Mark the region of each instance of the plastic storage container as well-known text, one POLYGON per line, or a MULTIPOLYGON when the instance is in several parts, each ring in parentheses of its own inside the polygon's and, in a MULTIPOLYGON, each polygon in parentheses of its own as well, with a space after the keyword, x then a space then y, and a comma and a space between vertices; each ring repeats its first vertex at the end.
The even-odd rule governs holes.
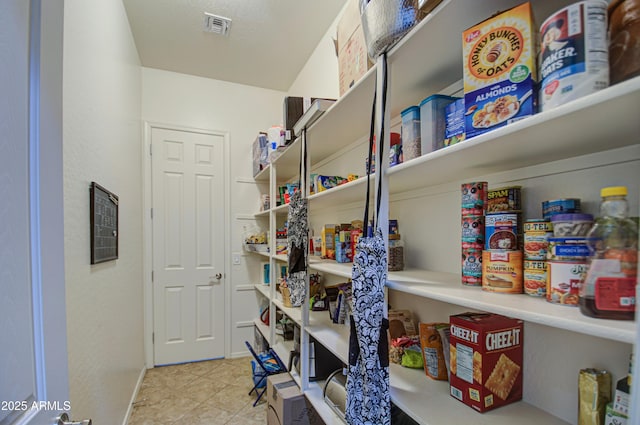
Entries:
POLYGON ((420 109, 416 106, 412 106, 401 111, 401 116, 402 124, 401 131, 403 158, 403 163, 414 158, 421 156, 421 141, 420 136, 421 130, 421 118, 420 109))
POLYGON ((598 318, 630 320, 634 320, 637 273, 638 251, 638 228, 636 223, 628 217, 627 188, 622 186, 602 188, 601 195, 600 215, 589 233, 589 249, 590 253, 588 270, 581 284, 579 302, 581 312, 585 315, 598 318))
POLYGON ((445 108, 459 98, 442 95, 432 95, 423 100, 420 104, 420 126, 421 148, 421 153, 425 154, 444 147, 445 132, 446 126, 446 119, 445 108))

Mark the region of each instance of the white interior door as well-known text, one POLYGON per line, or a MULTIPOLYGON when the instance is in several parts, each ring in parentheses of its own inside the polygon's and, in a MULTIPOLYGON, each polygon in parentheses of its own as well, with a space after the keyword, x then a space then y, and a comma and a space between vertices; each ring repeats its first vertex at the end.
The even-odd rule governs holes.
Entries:
POLYGON ((224 299, 225 293, 224 210, 224 136, 158 128, 152 128, 151 138, 152 150, 152 209, 154 320, 154 364, 159 365, 186 362, 222 357, 225 352, 224 299))
POLYGON ((0 276, 1 291, 0 304, 0 425, 48 425, 57 423, 56 418, 62 411, 70 409, 68 382, 64 265, 62 142, 62 78, 63 0, 1 0, 0 5, 0 81, 0 125, 3 135, 0 141, 0 276))

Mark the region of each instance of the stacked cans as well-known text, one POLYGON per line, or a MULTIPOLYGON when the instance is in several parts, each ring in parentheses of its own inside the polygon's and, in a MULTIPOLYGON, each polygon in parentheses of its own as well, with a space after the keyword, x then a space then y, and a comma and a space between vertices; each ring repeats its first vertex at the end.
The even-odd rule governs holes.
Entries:
POLYGON ((553 229, 552 225, 549 221, 542 219, 532 219, 525 222, 524 227, 524 293, 533 296, 542 297, 546 296, 547 276, 547 254, 549 250, 549 240, 553 235, 553 229))
POLYGON ((485 221, 485 248, 482 261, 482 287, 485 291, 505 293, 523 293, 523 256, 522 252, 523 240, 523 232, 521 202, 521 186, 510 186, 487 191, 487 199, 485 221))
POLYGON ((484 215, 487 203, 488 186, 487 182, 471 182, 461 184, 461 199, 462 251, 462 284, 470 286, 482 286, 482 255, 485 242, 485 219, 484 215))

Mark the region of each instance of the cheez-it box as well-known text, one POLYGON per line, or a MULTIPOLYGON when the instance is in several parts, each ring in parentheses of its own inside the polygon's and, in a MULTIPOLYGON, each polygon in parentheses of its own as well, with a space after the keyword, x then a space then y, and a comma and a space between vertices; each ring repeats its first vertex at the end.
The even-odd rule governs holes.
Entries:
POLYGON ((464 313, 450 316, 450 395, 481 413, 522 399, 523 369, 523 321, 495 314, 483 313, 464 313))

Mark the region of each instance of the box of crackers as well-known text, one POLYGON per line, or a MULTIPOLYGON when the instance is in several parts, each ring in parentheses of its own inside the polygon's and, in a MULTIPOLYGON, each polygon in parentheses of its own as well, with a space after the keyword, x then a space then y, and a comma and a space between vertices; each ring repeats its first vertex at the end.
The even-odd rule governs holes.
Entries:
POLYGON ((534 114, 537 106, 536 89, 537 78, 536 61, 537 32, 530 3, 527 2, 496 15, 464 31, 462 35, 463 47, 463 72, 465 115, 465 132, 468 139, 534 114))
POLYGON ((450 316, 450 395, 479 412, 484 412, 522 399, 523 369, 523 321, 496 314, 484 313, 465 313, 450 316))

